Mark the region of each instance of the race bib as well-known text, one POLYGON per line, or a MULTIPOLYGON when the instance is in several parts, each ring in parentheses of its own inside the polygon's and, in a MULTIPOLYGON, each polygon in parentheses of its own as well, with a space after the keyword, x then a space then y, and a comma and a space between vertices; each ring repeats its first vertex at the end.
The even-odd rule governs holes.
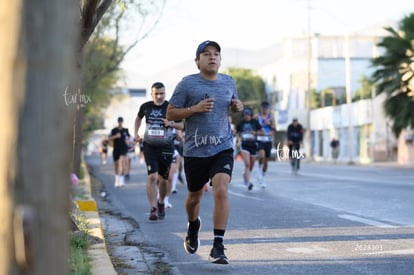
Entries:
POLYGON ((151 125, 146 129, 144 137, 144 141, 149 144, 154 146, 158 146, 165 147, 173 146, 173 137, 168 129, 163 127, 162 125, 151 125))
POLYGON ((250 133, 242 133, 241 136, 242 141, 254 141, 256 139, 255 135, 254 135, 250 133))
POLYGON ((164 137, 165 135, 165 130, 163 129, 149 129, 148 132, 148 136, 153 137, 164 137))
POLYGON ((272 141, 272 137, 270 136, 258 136, 257 139, 258 141, 265 142, 270 142, 272 141))

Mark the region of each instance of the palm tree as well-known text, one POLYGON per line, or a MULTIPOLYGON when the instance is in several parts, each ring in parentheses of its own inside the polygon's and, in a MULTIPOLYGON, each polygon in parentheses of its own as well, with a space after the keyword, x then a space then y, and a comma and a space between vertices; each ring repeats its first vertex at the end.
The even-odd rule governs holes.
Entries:
POLYGON ((384 103, 384 109, 386 114, 392 121, 392 130, 397 138, 403 130, 410 127, 414 129, 414 12, 402 19, 399 23, 399 30, 395 30, 391 27, 384 28, 391 34, 382 39, 378 45, 384 49, 384 54, 372 60, 372 65, 379 68, 370 76, 372 80, 376 85, 376 90, 377 94, 382 93, 386 93, 386 99, 384 103))

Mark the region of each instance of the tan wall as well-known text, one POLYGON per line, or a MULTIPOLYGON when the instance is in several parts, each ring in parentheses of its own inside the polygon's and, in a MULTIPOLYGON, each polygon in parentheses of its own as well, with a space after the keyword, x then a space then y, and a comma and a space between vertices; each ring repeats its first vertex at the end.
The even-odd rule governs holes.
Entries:
POLYGON ((406 142, 407 131, 403 131, 400 135, 399 139, 398 140, 398 163, 401 165, 414 166, 414 145, 406 142))

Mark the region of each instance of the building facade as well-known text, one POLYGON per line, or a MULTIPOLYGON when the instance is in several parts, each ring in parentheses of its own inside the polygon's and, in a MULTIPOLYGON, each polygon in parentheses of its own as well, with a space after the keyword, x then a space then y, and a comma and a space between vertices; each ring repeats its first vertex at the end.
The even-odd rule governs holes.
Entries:
POLYGON ((314 35, 314 36, 295 37, 286 39, 279 58, 273 63, 258 70, 265 80, 268 93, 273 95, 275 116, 277 124, 278 136, 282 137, 293 117, 298 117, 303 127, 310 130, 309 135, 304 140, 304 150, 311 159, 321 161, 331 159, 330 141, 335 136, 340 142, 340 151, 338 161, 348 162, 367 163, 378 161, 390 161, 397 160, 397 152, 398 142, 390 130, 390 124, 383 112, 382 105, 384 100, 384 96, 375 96, 371 99, 361 100, 351 103, 356 92, 361 86, 361 79, 370 77, 375 69, 371 67, 371 59, 381 54, 377 45, 382 36, 351 35, 343 36, 330 36, 314 35), (315 106, 315 99, 309 96, 309 90, 317 94, 329 90, 334 101, 327 107, 310 109, 308 105, 315 106))

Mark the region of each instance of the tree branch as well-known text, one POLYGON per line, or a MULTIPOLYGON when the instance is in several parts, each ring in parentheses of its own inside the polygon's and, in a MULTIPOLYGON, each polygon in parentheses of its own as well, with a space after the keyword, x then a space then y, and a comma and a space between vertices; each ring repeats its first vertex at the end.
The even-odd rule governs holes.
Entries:
POLYGON ((80 24, 82 29, 81 30, 80 49, 82 49, 85 45, 91 36, 99 22, 114 0, 102 0, 102 3, 98 0, 85 0, 81 2, 81 22, 80 24), (100 3, 98 7, 98 2, 100 3))

